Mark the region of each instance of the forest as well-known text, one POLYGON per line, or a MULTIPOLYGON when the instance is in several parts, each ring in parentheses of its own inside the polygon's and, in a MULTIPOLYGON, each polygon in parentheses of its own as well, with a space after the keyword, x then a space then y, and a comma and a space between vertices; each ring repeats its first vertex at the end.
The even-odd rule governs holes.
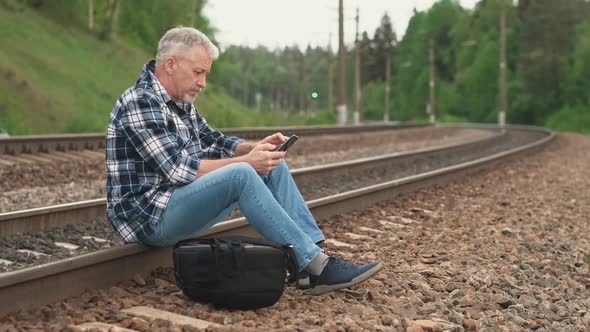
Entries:
MULTIPOLYGON (((499 40, 499 19, 502 0, 481 0, 473 10, 463 9, 455 0, 441 0, 424 12, 415 12, 401 41, 393 30, 389 15, 384 14, 379 27, 373 32, 363 32, 359 40, 361 56, 361 117, 365 120, 379 120, 383 118, 385 94, 386 60, 388 56, 392 62, 389 119, 402 121, 426 119, 426 106, 428 102, 429 55, 429 41, 433 40, 435 52, 436 106, 438 118, 445 121, 496 122, 498 110, 499 40)), ((507 20, 506 45, 507 67, 507 123, 546 125, 563 130, 590 131, 590 3, 582 0, 520 0, 515 5, 505 1, 507 20)), ((304 51, 294 47, 275 50, 231 46, 225 50, 219 82, 230 95, 250 106, 255 106, 255 93, 262 93, 267 107, 306 109, 330 109, 328 74, 330 64, 337 66, 336 49, 307 47, 304 51), (319 100, 314 100, 311 95, 314 91, 318 92, 319 100)), ((346 77, 353 78, 354 50, 351 45, 348 50, 347 59, 348 68, 346 77)), ((348 78, 348 109, 353 105, 353 80, 348 78)), ((338 78, 336 69, 333 76, 334 87, 338 78)))
MULTIPOLYGON (((506 57, 507 123, 547 126, 559 130, 590 133, 590 2, 583 0, 480 0, 473 9, 465 9, 455 0, 440 0, 427 10, 414 12, 405 32, 394 31, 390 17, 384 12, 377 30, 359 32, 361 103, 361 121, 382 121, 387 111, 391 121, 427 121, 426 109, 429 99, 429 47, 433 46, 437 121, 497 123, 499 103, 500 15, 503 5, 506 17, 506 57), (391 62, 390 70, 389 109, 385 110, 386 78, 386 64, 388 57, 391 62)), ((329 47, 299 47, 295 45, 276 50, 261 46, 254 48, 237 45, 220 45, 222 53, 209 78, 215 102, 217 116, 214 122, 218 127, 284 124, 334 123, 338 78, 338 51, 329 47), (257 123, 252 118, 266 119, 257 123)), ((216 42, 215 22, 208 20, 203 13, 208 0, 90 0, 82 1, 60 0, 0 0, 0 14, 15 15, 27 11, 59 23, 67 31, 80 31, 82 38, 93 38, 101 45, 112 47, 110 53, 154 57, 155 45, 164 31, 176 25, 192 25, 206 33, 216 42)), ((93 125, 72 125, 60 129, 67 132, 102 131, 117 93, 109 91, 105 93, 104 103, 94 109, 93 125)), ((0 127, 14 132, 37 133, 35 129, 12 130, 21 113, 16 102, 0 96, 0 127)), ((354 61, 355 45, 346 45, 346 79, 348 108, 350 115, 354 104, 354 61)), ((0 70, 28 80, 26 72, 20 74, 16 59, 11 63, 10 49, 0 50, 0 70)), ((117 78, 115 87, 127 87, 134 77, 117 78)), ((0 86, 11 84, 7 74, 0 81, 0 86)), ((75 115, 78 110, 64 111, 64 115, 75 115)))

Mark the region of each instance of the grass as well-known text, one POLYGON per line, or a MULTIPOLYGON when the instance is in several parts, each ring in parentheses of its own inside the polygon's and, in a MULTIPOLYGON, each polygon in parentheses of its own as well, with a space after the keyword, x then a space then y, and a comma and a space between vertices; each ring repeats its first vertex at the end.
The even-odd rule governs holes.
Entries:
POLYGON ((0 84, 5 92, 0 97, 0 106, 2 110, 0 127, 4 127, 4 121, 13 121, 14 114, 18 114, 19 125, 15 127, 14 123, 8 122, 10 132, 14 134, 29 133, 104 131, 109 113, 118 95, 133 82, 142 63, 148 58, 147 54, 135 49, 122 45, 104 43, 92 36, 71 28, 63 27, 33 11, 28 9, 18 12, 11 12, 0 7, 0 19, 1 43, 8 46, 0 48, 0 84))
MULTIPOLYGON (((142 65, 154 56, 119 40, 105 42, 86 32, 71 26, 63 26, 48 17, 25 6, 21 6, 15 9, 5 5, 0 1, 0 51, 0 127, 6 129, 11 135, 26 134, 105 132, 109 115, 119 95, 136 81, 142 65)), ((321 116, 313 120, 293 112, 266 112, 249 109, 217 88, 213 82, 197 100, 196 104, 200 113, 206 116, 211 124, 217 127, 229 127, 318 123, 331 120, 331 116, 321 116)))
POLYGON ((438 117, 437 121, 443 123, 467 123, 469 122, 468 119, 464 118, 465 117, 456 116, 449 114, 443 114, 438 117))

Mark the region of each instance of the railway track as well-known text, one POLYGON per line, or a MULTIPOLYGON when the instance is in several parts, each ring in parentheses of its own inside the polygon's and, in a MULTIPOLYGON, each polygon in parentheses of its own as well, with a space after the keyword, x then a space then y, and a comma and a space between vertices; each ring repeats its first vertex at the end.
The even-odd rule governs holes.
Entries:
MULTIPOLYGON (((151 249, 138 245, 125 245, 17 271, 0 274, 0 297, 4 300, 0 304, 0 313, 4 313, 37 306, 81 293, 84 289, 105 287, 129 278, 138 273, 142 274, 147 273, 160 266, 170 266, 171 248, 151 249)), ((405 192, 459 178, 506 157, 515 156, 540 146, 553 138, 553 134, 543 129, 526 127, 510 127, 508 131, 494 138, 510 142, 513 138, 506 133, 517 133, 531 135, 527 143, 468 161, 432 170, 422 171, 416 174, 308 201, 308 205, 316 218, 324 218, 332 215, 366 207, 379 201, 390 199, 405 192)), ((293 172, 297 181, 306 182, 302 174, 315 174, 316 178, 339 172, 340 176, 352 172, 362 172, 368 168, 375 168, 374 162, 380 162, 386 165, 401 163, 411 164, 418 163, 420 159, 434 159, 475 150, 481 150, 482 144, 495 144, 493 138, 457 146, 451 146, 435 151, 421 151, 378 158, 371 158, 348 162, 347 167, 334 165, 318 166, 293 172)), ((240 218, 220 223, 209 230, 205 235, 238 234, 255 235, 244 219, 240 218)), ((53 219, 61 219, 54 215, 53 219)), ((59 211, 53 213, 60 213, 66 210, 59 211)), ((102 204, 104 210, 104 200, 102 204)))
MULTIPOLYGON (((476 145, 480 147, 494 144, 502 134, 498 133, 489 138, 466 142, 419 149, 411 152, 395 153, 343 162, 308 167, 292 170, 292 174, 299 187, 320 186, 329 186, 333 179, 343 176, 348 176, 352 174, 363 174, 371 170, 377 169, 401 167, 405 165, 417 165, 433 159, 441 158, 445 154, 461 153, 463 151, 473 150, 476 145)), ((15 234, 44 232, 51 228, 84 222, 94 222, 96 218, 105 216, 106 200, 102 198, 72 203, 63 204, 4 213, 0 213, 0 236, 15 234)))
MULTIPOLYGON (((4 137, 0 137, 0 155, 4 155, 17 156, 23 154, 31 154, 61 152, 81 150, 97 150, 104 149, 105 139, 105 134, 64 134, 62 135, 39 135, 4 137)), ((403 129, 429 126, 426 124, 415 123, 393 124, 382 124, 366 124, 355 126, 318 126, 284 127, 244 128, 233 128, 219 129, 225 134, 231 136, 237 136, 246 139, 252 139, 261 138, 279 131, 286 135, 294 134, 303 135, 334 134, 342 134, 360 132, 377 131, 395 129, 403 129)))

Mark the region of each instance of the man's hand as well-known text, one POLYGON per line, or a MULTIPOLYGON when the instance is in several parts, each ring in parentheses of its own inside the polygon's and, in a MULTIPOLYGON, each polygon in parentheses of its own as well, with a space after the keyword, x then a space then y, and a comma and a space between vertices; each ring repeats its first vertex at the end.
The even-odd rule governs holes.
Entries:
POLYGON ((262 143, 267 139, 282 134, 276 134, 269 136, 262 141, 257 144, 248 154, 243 157, 244 161, 251 165, 255 169, 258 174, 263 175, 270 173, 274 169, 275 169, 280 162, 285 156, 285 152, 279 151, 275 151, 277 146, 273 143, 262 143))
POLYGON ((262 140, 256 143, 248 142, 243 142, 238 145, 235 150, 236 156, 244 156, 251 152, 256 146, 266 144, 270 144, 274 145, 274 149, 267 149, 265 150, 274 151, 285 141, 289 138, 279 133, 274 134, 266 137, 262 140))
POLYGON ((275 150, 283 143, 289 138, 285 136, 281 133, 279 132, 272 135, 266 137, 261 141, 256 144, 258 145, 267 143, 275 145, 275 150))

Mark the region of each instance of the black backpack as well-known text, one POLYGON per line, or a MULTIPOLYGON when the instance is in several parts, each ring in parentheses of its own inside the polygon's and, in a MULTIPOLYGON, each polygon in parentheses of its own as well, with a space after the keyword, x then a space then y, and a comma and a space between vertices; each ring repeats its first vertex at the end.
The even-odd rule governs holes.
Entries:
POLYGON ((294 282, 296 277, 295 261, 289 246, 281 245, 267 240, 242 237, 206 238, 189 239, 178 242, 173 249, 173 260, 177 287, 181 289, 186 296, 195 301, 208 303, 231 309, 253 309, 272 305, 277 302, 283 293, 286 282, 294 282))

